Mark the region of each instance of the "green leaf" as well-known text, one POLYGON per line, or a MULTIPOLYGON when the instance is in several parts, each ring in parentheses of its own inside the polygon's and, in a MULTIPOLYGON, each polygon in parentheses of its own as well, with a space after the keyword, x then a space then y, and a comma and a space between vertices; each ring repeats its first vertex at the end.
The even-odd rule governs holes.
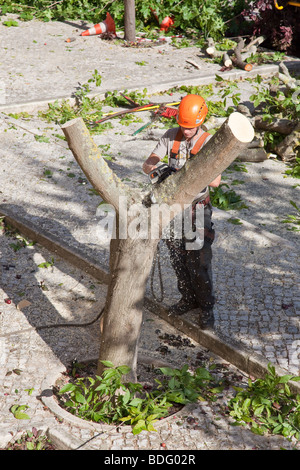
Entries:
POLYGON ((76 391, 75 395, 75 399, 78 403, 82 403, 82 404, 86 403, 86 400, 84 396, 78 391, 76 391))
POLYGON ((159 369, 164 375, 171 376, 175 375, 176 373, 174 369, 167 367, 163 367, 159 369))
POLYGON ((132 430, 132 431, 134 435, 138 434, 142 431, 147 429, 146 424, 144 419, 140 419, 135 425, 132 430))
POLYGON ((103 360, 103 361, 100 362, 106 367, 110 368, 114 368, 114 364, 112 362, 103 360))
POLYGON ((131 370, 132 369, 128 366, 125 365, 117 367, 117 370, 123 375, 127 375, 131 370))
POLYGON ((28 409, 29 407, 26 405, 13 405, 10 409, 10 410, 16 419, 30 419, 30 417, 25 413, 23 411, 28 409))
POLYGON ((259 406, 255 409, 254 414, 256 416, 258 416, 262 414, 265 408, 265 405, 261 405, 259 406))
POLYGON ((228 222, 235 225, 242 225, 242 221, 241 223, 240 219, 236 218, 230 218, 229 217, 228 222))
POLYGON ((139 406, 143 401, 141 398, 134 398, 134 399, 130 401, 129 405, 135 407, 139 406))
POLYGON ((293 377, 293 375, 283 375, 285 376, 281 376, 279 382, 280 383, 284 384, 291 380, 293 377))
POLYGON ((4 20, 3 25, 4 25, 8 27, 14 26, 12 27, 14 27, 18 26, 18 22, 12 19, 10 19, 5 21, 4 20))
POLYGON ((157 431, 154 427, 152 423, 147 423, 147 431, 150 431, 157 432, 157 431))
POLYGON ((131 397, 131 394, 129 390, 127 390, 123 396, 122 399, 123 397, 123 404, 127 404, 129 401, 131 397))
POLYGON ((61 394, 66 393, 72 391, 73 391, 77 388, 76 387, 74 384, 70 383, 69 383, 65 385, 59 390, 60 395, 61 394))
POLYGON ((35 443, 31 441, 27 441, 29 442, 26 442, 26 446, 27 450, 34 450, 35 446, 35 443))

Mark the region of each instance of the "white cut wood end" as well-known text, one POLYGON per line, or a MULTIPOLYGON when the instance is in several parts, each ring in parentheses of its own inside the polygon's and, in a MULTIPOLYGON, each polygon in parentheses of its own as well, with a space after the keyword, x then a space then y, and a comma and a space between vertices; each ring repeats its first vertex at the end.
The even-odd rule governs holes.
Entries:
POLYGON ((247 117, 242 114, 238 112, 233 112, 228 119, 228 125, 236 139, 238 139, 240 142, 247 143, 252 141, 254 137, 254 129, 251 123, 247 117))

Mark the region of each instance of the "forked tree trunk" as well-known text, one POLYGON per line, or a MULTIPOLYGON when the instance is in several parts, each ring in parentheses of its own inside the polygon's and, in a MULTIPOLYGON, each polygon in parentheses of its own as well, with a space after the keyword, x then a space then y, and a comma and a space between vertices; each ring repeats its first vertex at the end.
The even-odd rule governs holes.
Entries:
MULTIPOLYGON (((74 157, 91 183, 107 203, 113 205, 116 211, 116 237, 111 239, 110 254, 110 278, 104 314, 103 329, 101 336, 98 373, 103 369, 102 360, 110 360, 115 366, 128 365, 131 369, 130 380, 135 380, 138 345, 142 321, 144 296, 146 284, 156 247, 162 230, 168 219, 161 221, 158 230, 152 232, 151 207, 148 194, 136 192, 124 185, 110 169, 91 138, 82 119, 78 118, 64 124, 62 128, 74 157), (122 215, 120 197, 126 198, 127 207, 137 203, 142 207, 148 224, 143 239, 137 227, 135 236, 123 232, 122 237, 118 237, 122 215)), ((172 205, 174 209, 172 216, 180 212, 185 205, 191 204, 196 194, 227 168, 254 137, 253 127, 246 117, 238 113, 233 113, 204 147, 198 159, 198 154, 187 162, 184 168, 152 189, 159 208, 172 205)), ((133 219, 132 215, 126 219, 126 230, 130 229, 133 219)))

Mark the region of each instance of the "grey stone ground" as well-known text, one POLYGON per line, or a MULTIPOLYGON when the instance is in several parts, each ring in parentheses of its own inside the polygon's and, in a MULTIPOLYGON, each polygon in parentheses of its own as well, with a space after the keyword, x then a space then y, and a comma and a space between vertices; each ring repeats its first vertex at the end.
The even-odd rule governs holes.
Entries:
MULTIPOLYGON (((206 62, 197 48, 175 49, 169 45, 135 49, 112 44, 95 37, 81 39, 79 24, 29 22, 14 28, 0 27, 2 53, 0 79, 4 92, 1 96, 1 213, 22 225, 23 232, 37 238, 40 244, 14 251, 11 239, 1 235, 1 262, 0 339, 1 400, 0 405, 0 444, 2 448, 22 432, 33 427, 44 430, 61 448, 111 450, 161 450, 163 442, 169 450, 273 449, 292 448, 294 444, 280 438, 256 436, 246 429, 231 426, 218 407, 205 403, 185 409, 183 414, 159 424, 158 433, 143 433, 134 437, 129 429, 119 433, 110 428, 99 428, 73 418, 57 408, 49 390, 70 361, 76 357, 80 360, 97 357, 99 343, 98 322, 87 328, 36 330, 37 325, 90 321, 103 306, 106 290, 105 280, 108 263, 108 251, 97 235, 98 219, 95 214, 100 200, 91 190, 65 143, 55 136, 63 134, 59 127, 41 120, 36 112, 58 97, 70 97, 79 83, 86 83, 95 69, 102 75, 102 85, 96 92, 146 87, 149 93, 168 89, 174 85, 211 83, 220 66, 206 62), (15 403, 28 405, 29 420, 16 420, 8 409, 15 403), (6 113, 27 110, 33 114, 28 120, 9 118, 6 113), (37 266, 54 258, 53 267, 46 269, 37 266), (200 63, 200 71, 188 64, 186 58, 200 63), (49 137, 48 143, 36 141, 35 134, 49 137), (67 37, 75 37, 75 42, 65 43, 67 37), (136 64, 145 61, 145 67, 136 64), (24 300, 31 303, 24 307, 24 300)), ((162 307, 156 307, 156 315, 146 308, 140 348, 142 354, 152 360, 166 360, 176 367, 194 359, 198 353, 217 361, 229 361, 233 371, 245 381, 245 373, 256 375, 263 372, 270 361, 283 371, 299 375, 299 312, 300 308, 298 235, 279 222, 292 212, 291 199, 299 205, 298 180, 284 177, 285 165, 281 162, 270 159, 262 163, 245 164, 246 172, 237 171, 233 165, 223 176, 224 182, 245 181, 233 187, 248 205, 248 209, 226 213, 215 209, 214 218, 217 236, 214 246, 214 276, 217 302, 215 307, 216 329, 214 334, 199 333, 193 325, 193 314, 171 324, 162 307), (157 332, 188 334, 195 347, 191 349, 171 349, 166 355, 161 354, 157 332), (241 226, 230 223, 232 217, 241 219, 241 226)), ((137 122, 127 127, 113 120, 113 128, 94 138, 97 145, 104 145, 108 154, 115 158, 110 163, 118 175, 134 186, 145 185, 145 177, 141 171, 142 164, 155 145, 155 140, 145 140, 145 134, 132 135, 143 123, 137 122)), ((165 248, 162 243, 161 250, 165 306, 178 296, 165 248)), ((258 68, 253 72, 269 76, 277 72, 277 64, 258 68)), ((151 97, 155 101, 176 101, 182 94, 175 93, 172 97, 163 94, 151 97)), ((246 100, 251 91, 248 82, 240 81, 242 99, 246 100)), ((229 78, 245 77, 245 73, 235 70, 222 75, 229 78)), ((144 113, 141 119, 146 123, 150 114, 144 113)), ((147 299, 152 299, 149 281, 147 299)), ((159 289, 157 272, 154 285, 159 289)), ((287 60, 289 66, 297 61, 287 60)))

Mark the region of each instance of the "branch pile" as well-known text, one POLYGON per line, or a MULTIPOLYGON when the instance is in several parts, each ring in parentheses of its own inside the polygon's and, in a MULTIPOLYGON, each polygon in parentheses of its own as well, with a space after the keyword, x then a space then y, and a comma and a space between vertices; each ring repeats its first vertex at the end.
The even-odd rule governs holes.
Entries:
MULTIPOLYGON (((294 163, 300 150, 300 123, 299 119, 287 119, 279 115, 274 114, 271 121, 264 119, 263 108, 263 103, 250 112, 249 108, 244 105, 240 105, 236 108, 239 112, 245 114, 249 118, 255 130, 256 138, 259 141, 263 141, 265 131, 266 132, 275 132, 283 137, 280 143, 276 145, 271 150, 283 161, 287 163, 294 163)), ((279 83, 276 87, 273 84, 269 85, 269 91, 275 95, 280 90, 286 97, 295 91, 296 95, 299 95, 300 91, 300 80, 297 80, 291 77, 287 68, 284 63, 280 63, 278 73, 279 83)))
POLYGON ((257 52, 258 46, 266 39, 262 36, 252 39, 246 46, 244 39, 241 37, 237 38, 237 44, 234 48, 227 51, 221 51, 217 49, 215 44, 212 38, 208 38, 207 43, 206 53, 212 58, 222 58, 222 61, 225 68, 229 68, 236 67, 246 71, 252 71, 253 65, 246 62, 246 59, 257 52))
MULTIPOLYGON (((238 160, 245 162, 262 162, 274 154, 286 163, 294 163, 300 148, 300 121, 297 119, 294 120, 285 118, 280 115, 274 115, 271 121, 264 118, 264 104, 263 102, 255 108, 249 103, 239 104, 236 109, 240 113, 247 117, 251 123, 255 131, 255 137, 238 156, 238 160), (265 132, 275 132, 283 137, 280 143, 270 150, 266 151, 265 146, 265 132)), ((299 90, 298 96, 300 96, 300 81, 291 77, 286 66, 280 62, 278 74, 279 85, 269 84, 269 90, 270 94, 276 96, 278 89, 285 94, 290 94, 295 91, 299 90)), ((205 131, 218 130, 226 120, 226 117, 220 117, 212 116, 201 125, 205 131)), ((166 129, 150 129, 143 137, 143 139, 158 140, 164 133, 166 129)))

